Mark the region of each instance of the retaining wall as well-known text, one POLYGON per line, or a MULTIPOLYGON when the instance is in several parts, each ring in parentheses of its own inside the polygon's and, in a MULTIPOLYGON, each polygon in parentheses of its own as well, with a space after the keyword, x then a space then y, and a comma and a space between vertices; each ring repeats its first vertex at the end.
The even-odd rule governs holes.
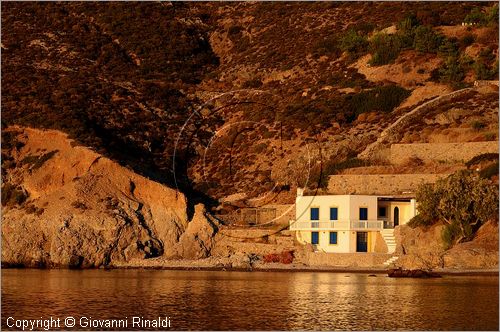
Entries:
POLYGON ((421 183, 434 183, 439 179, 448 176, 448 174, 383 174, 381 175, 333 175, 329 177, 328 192, 331 194, 355 194, 378 195, 397 195, 414 192, 421 183))
POLYGON ((394 164, 403 163, 412 157, 416 157, 426 161, 461 161, 465 162, 478 155, 485 153, 494 153, 498 152, 499 144, 497 141, 489 141, 485 142, 448 143, 423 143, 401 144, 392 144, 390 148, 390 161, 394 164))
POLYGON ((309 266, 348 267, 358 268, 363 267, 369 268, 380 267, 384 267, 383 263, 392 256, 391 254, 369 253, 337 253, 333 254, 313 252, 306 252, 304 259, 304 263, 309 266))

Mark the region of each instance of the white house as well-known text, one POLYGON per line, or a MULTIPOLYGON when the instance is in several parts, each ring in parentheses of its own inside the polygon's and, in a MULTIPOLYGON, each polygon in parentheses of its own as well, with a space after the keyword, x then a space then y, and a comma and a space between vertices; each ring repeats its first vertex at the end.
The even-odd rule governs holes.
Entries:
POLYGON ((296 199, 296 219, 290 221, 290 230, 295 231, 297 239, 302 244, 311 243, 319 252, 338 253, 371 252, 390 253, 395 251, 394 227, 408 222, 416 213, 415 199, 367 195, 330 195, 304 196, 299 189, 296 199))

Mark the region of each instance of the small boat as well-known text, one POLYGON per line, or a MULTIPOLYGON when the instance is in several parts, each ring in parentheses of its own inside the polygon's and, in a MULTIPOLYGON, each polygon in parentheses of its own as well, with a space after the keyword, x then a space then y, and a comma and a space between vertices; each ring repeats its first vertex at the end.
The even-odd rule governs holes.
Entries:
POLYGON ((422 270, 421 269, 411 270, 399 268, 395 269, 392 269, 388 270, 388 276, 392 278, 439 278, 442 276, 441 275, 435 272, 422 270))

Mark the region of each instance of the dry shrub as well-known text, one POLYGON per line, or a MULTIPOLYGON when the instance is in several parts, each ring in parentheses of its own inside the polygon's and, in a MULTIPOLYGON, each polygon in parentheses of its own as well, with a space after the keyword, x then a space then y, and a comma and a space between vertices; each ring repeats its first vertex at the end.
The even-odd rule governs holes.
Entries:
POLYGON ((293 262, 294 256, 294 251, 286 251, 286 250, 281 252, 281 254, 273 253, 268 254, 263 256, 263 261, 266 263, 275 263, 290 264, 293 262))
POLYGON ((405 164, 408 166, 423 166, 425 164, 423 160, 421 158, 414 156, 412 156, 408 158, 405 164))

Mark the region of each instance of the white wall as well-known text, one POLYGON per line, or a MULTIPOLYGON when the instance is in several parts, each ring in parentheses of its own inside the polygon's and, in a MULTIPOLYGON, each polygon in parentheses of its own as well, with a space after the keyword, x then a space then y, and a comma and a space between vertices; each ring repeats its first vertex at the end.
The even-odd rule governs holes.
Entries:
POLYGON ((310 208, 315 207, 319 207, 320 221, 330 221, 330 207, 338 207, 338 216, 339 220, 349 220, 349 211, 350 203, 349 205, 350 195, 338 195, 334 196, 328 195, 320 195, 316 196, 300 196, 296 197, 296 221, 310 221, 310 208))
POLYGON ((377 216, 378 210, 377 201, 378 201, 376 196, 354 195, 350 195, 350 200, 351 220, 359 220, 359 208, 364 207, 368 208, 368 220, 377 220, 377 216))
MULTIPOLYGON (((351 232, 346 230, 344 231, 339 230, 337 233, 337 244, 335 245, 329 243, 330 238, 329 231, 318 231, 319 235, 319 244, 317 245, 318 251, 322 252, 333 253, 347 253, 352 252, 352 241, 353 243, 351 232)), ((300 243, 304 244, 311 243, 311 231, 297 231, 297 238, 300 243)), ((356 250, 355 241, 356 239, 354 234, 354 251, 356 250)))
POLYGON ((330 207, 338 207, 338 216, 339 220, 359 220, 359 207, 368 207, 368 220, 377 220, 378 207, 377 206, 377 196, 359 195, 319 195, 317 196, 300 196, 296 197, 296 221, 310 221, 310 208, 315 207, 319 207, 320 221, 326 221, 330 220, 330 207))

